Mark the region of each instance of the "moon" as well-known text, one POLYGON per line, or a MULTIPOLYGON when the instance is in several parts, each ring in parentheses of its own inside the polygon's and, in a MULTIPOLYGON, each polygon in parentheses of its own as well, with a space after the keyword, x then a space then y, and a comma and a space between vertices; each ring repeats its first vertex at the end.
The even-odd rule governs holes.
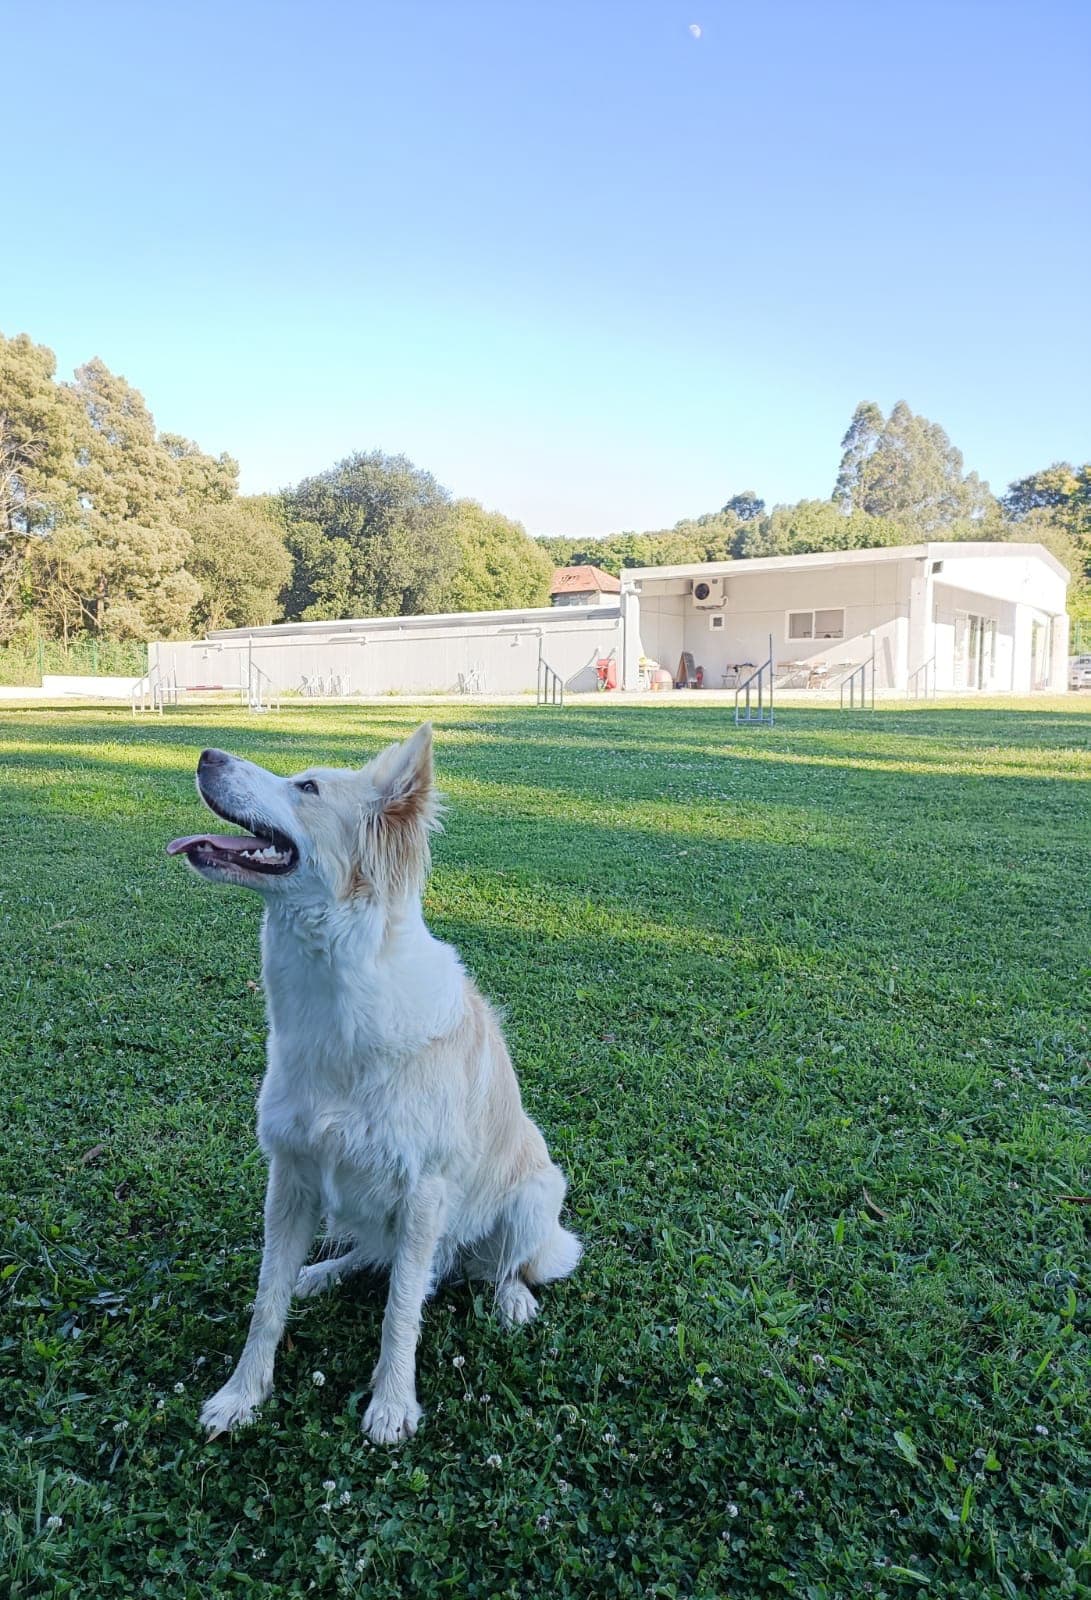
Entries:
POLYGON ((702 27, 697 23, 691 23, 688 28, 688 31, 695 40, 699 40, 702 35, 702 27))

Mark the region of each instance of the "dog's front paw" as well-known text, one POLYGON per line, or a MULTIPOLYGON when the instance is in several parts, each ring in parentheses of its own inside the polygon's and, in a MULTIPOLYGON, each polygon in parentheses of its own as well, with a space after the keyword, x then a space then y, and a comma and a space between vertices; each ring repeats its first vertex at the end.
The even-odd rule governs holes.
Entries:
POLYGON ((422 1416, 422 1409, 413 1396, 403 1400, 375 1395, 368 1406, 363 1419, 363 1430, 374 1443, 384 1445, 398 1444, 414 1436, 422 1416))
POLYGON ((256 1394, 231 1380, 204 1404, 200 1414, 200 1422, 211 1437, 247 1426, 255 1420, 258 1407, 269 1392, 256 1394))
POLYGON ((532 1320, 538 1313, 538 1303, 528 1287, 519 1278, 497 1285, 496 1298, 497 1314, 504 1325, 510 1327, 524 1324, 532 1320))

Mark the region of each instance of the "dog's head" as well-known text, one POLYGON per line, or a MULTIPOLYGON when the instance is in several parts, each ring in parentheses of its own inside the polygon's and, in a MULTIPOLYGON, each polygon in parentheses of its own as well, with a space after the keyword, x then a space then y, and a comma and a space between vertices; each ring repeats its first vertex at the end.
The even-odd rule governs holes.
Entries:
POLYGON ((218 817, 246 831, 239 834, 187 836, 170 842, 168 854, 184 854, 190 866, 206 879, 255 889, 267 895, 311 900, 396 899, 421 891, 430 865, 429 834, 437 825, 439 805, 433 782, 431 726, 426 723, 404 742, 387 747, 362 770, 312 768, 284 779, 249 761, 216 749, 204 750, 198 762, 196 782, 202 800, 218 817))

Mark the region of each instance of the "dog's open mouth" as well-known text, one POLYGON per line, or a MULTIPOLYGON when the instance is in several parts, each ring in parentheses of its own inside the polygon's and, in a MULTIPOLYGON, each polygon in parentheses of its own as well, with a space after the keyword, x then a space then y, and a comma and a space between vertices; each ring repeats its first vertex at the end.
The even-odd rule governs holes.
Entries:
POLYGON ((253 832, 231 835, 202 834, 174 839, 167 847, 167 855, 185 854, 191 865, 197 868, 208 867, 218 868, 231 867, 249 872, 277 875, 292 871, 298 863, 298 851, 292 840, 278 830, 265 828, 256 829, 254 819, 234 816, 212 801, 202 788, 202 797, 212 810, 226 821, 243 828, 255 828, 253 832))

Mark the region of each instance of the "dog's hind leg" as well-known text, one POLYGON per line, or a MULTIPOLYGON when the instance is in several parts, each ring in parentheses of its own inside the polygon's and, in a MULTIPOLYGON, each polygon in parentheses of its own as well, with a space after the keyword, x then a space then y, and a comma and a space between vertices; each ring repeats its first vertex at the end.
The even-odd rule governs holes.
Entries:
POLYGON ((496 1283, 495 1301, 499 1318, 509 1326, 527 1323, 536 1315, 539 1306, 529 1286, 567 1275, 576 1267, 583 1250, 578 1240, 559 1225, 558 1217, 566 1186, 563 1174, 552 1164, 527 1177, 503 1200, 490 1234, 475 1247, 465 1265, 469 1275, 488 1278, 496 1283))
POLYGON ((275 1351, 283 1333, 294 1285, 313 1239, 319 1216, 319 1192, 311 1177, 293 1161, 277 1154, 271 1161, 265 1207, 265 1239, 257 1293, 246 1344, 230 1380, 202 1407, 201 1422, 213 1435, 250 1422, 254 1412, 271 1391, 275 1351))

